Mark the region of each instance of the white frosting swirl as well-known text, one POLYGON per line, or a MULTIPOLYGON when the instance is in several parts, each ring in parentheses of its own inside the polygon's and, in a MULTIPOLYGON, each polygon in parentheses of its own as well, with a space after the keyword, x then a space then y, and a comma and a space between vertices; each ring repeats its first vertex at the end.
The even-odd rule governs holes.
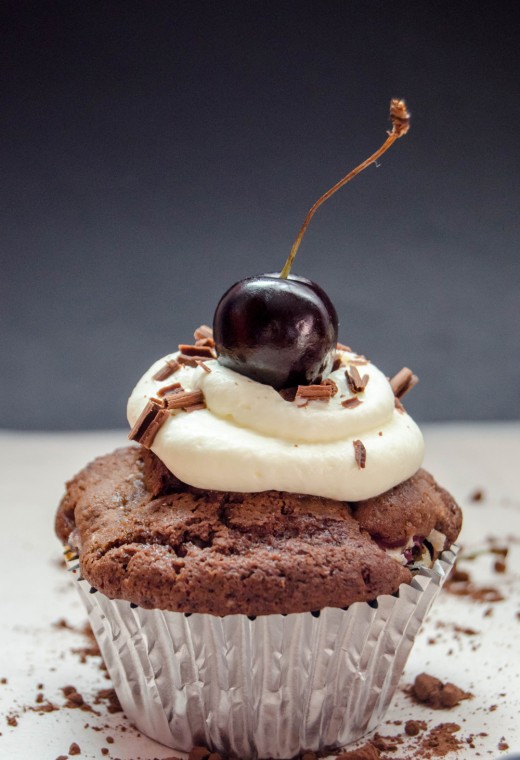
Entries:
POLYGON ((183 481, 202 489, 249 492, 276 490, 310 494, 342 500, 357 501, 378 495, 413 475, 421 465, 423 454, 423 439, 419 428, 406 413, 395 409, 393 392, 386 377, 371 362, 358 367, 359 373, 369 378, 364 391, 355 395, 362 403, 352 408, 344 408, 341 403, 354 395, 348 388, 345 372, 352 360, 359 359, 353 352, 341 351, 341 368, 328 375, 338 386, 338 393, 328 401, 312 400, 305 406, 284 400, 277 391, 222 366, 215 360, 208 361, 209 374, 202 369, 184 366, 165 381, 157 381, 152 378, 168 359, 174 359, 177 354, 172 354, 156 362, 137 384, 128 402, 128 418, 131 425, 135 423, 150 397, 157 397, 159 388, 178 381, 185 390, 202 390, 207 408, 190 413, 175 410, 158 431, 151 448, 170 470, 183 481), (365 468, 357 466, 353 442, 360 439, 366 450, 365 468))

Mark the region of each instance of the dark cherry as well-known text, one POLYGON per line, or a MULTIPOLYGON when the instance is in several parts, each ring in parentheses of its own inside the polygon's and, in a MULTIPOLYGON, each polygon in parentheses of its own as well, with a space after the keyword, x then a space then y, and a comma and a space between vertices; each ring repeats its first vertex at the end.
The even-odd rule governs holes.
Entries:
POLYGON ((254 380, 280 389, 319 382, 331 370, 338 336, 338 317, 332 302, 322 288, 310 280, 293 275, 283 279, 277 274, 265 274, 240 280, 226 291, 216 308, 213 327, 218 360, 223 365, 254 380))

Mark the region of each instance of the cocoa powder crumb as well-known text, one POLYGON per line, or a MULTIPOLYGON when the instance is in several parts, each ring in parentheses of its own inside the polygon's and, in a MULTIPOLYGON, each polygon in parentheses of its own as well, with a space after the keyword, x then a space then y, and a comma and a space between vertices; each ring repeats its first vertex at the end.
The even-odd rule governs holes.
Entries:
POLYGON ((56 760, 68 760, 68 756, 64 755, 61 755, 57 757, 56 760))
POLYGON ((8 683, 8 679, 6 677, 2 677, 0 680, 1 685, 2 684, 6 684, 8 683))
POLYGON ((497 746, 499 750, 503 751, 509 749, 509 744, 505 741, 504 737, 502 737, 497 746))
POLYGON ((12 727, 14 727, 18 726, 18 723, 17 716, 13 714, 10 714, 6 716, 6 718, 7 724, 12 727))
POLYGON ((94 704, 97 705, 108 702, 107 711, 111 714, 122 712, 122 708, 114 688, 106 688, 98 691, 94 699, 94 704))
POLYGON ((471 698, 473 695, 463 690, 451 683, 444 684, 437 678, 425 673, 423 673, 417 676, 410 691, 411 696, 419 703, 426 704, 434 709, 449 709, 456 706, 463 700, 471 698))
POLYGON ((464 746, 462 741, 454 735, 460 730, 460 725, 453 723, 441 723, 433 728, 421 742, 421 750, 430 750, 430 756, 439 757, 444 757, 450 752, 456 751, 464 746))
POLYGON ((375 748, 381 752, 394 752, 398 750, 398 745, 403 743, 402 739, 399 735, 395 736, 383 736, 378 733, 377 732, 371 742, 375 748))
POLYGON ((208 760, 211 753, 206 747, 200 746, 196 746, 198 747, 193 747, 188 756, 188 760, 208 760))
POLYGON ((79 746, 76 742, 73 742, 70 746, 68 751, 69 755, 73 755, 73 756, 81 754, 81 750, 79 746))
POLYGON ((481 488, 477 488, 471 493, 469 499, 473 502, 478 502, 483 501, 484 497, 484 493, 482 489, 481 488))
POLYGON ((357 749, 345 752, 338 755, 337 760, 378 760, 381 756, 380 752, 372 742, 368 742, 368 743, 357 749))
POLYGON ((411 736, 416 736, 422 731, 426 730, 427 726, 426 721, 412 720, 408 720, 405 724, 405 731, 406 735, 411 736))
POLYGON ((105 756, 109 754, 109 749, 105 747, 104 747, 102 748, 101 749, 101 754, 105 756))

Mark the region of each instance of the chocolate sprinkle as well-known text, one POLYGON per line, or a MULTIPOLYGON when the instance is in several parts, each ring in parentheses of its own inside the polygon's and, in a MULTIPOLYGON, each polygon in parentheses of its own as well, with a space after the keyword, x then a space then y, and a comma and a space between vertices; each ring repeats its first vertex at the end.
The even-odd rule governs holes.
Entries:
POLYGON ((394 401, 394 405, 397 411, 401 413, 405 413, 406 411, 404 406, 398 397, 395 397, 394 401))
MULTIPOLYGON (((332 384, 323 383, 319 385, 298 386, 296 396, 305 399, 322 399, 329 400, 334 394, 334 389, 332 384)), ((337 392, 337 385, 336 390, 337 392)))
POLYGON ((366 462, 366 449, 364 445, 361 440, 354 440, 353 443, 355 454, 355 460, 357 464, 359 469, 365 468, 366 462))
POLYGON ((205 361, 209 358, 215 358, 213 354, 209 357, 199 352, 199 353, 194 355, 190 355, 182 353, 178 354, 177 360, 180 365, 185 365, 190 366, 196 368, 201 361, 205 361))
POLYGON ((182 355, 186 356, 211 358, 215 358, 215 353, 212 347, 201 343, 196 345, 186 344, 179 344, 179 350, 182 355))
POLYGON ((172 394, 166 398, 167 410, 176 409, 183 409, 187 411, 189 407, 196 407, 200 409, 205 407, 203 392, 199 390, 185 392, 172 394))
POLYGON ((390 379, 390 384, 396 398, 400 399, 417 384, 419 380, 417 376, 413 374, 409 368, 404 367, 390 379))
POLYGON ((195 330, 194 334, 194 338, 196 341, 203 340, 209 340, 213 341, 213 331, 211 327, 207 325, 201 325, 195 330))
POLYGON ((361 377, 358 370, 356 366, 350 366, 349 370, 346 370, 345 373, 347 384, 352 393, 359 393, 364 392, 369 380, 369 376, 366 374, 361 377))
POLYGON ((356 397, 351 397, 351 398, 345 400, 345 401, 341 402, 341 406, 347 409, 352 409, 362 404, 362 401, 360 400, 356 397))
POLYGON ((337 353, 334 359, 332 367, 332 371, 335 371, 340 368, 340 367, 342 363, 341 356, 337 353))
POLYGON ((327 379, 326 379, 322 382, 322 386, 330 387, 332 389, 331 396, 335 396, 338 392, 338 387, 335 381, 329 378, 327 379))
POLYGON ((183 390, 181 383, 177 382, 166 386, 161 387, 157 392, 157 396, 162 397, 168 394, 173 393, 182 392, 183 390))
POLYGON ((134 440, 147 448, 151 447, 157 433, 162 425, 168 417, 168 411, 162 406, 160 402, 150 399, 128 435, 129 440, 134 440))
POLYGON ((167 360, 165 365, 153 375, 153 379, 157 381, 162 381, 168 378, 180 368, 180 366, 178 362, 172 359, 173 360, 167 360))

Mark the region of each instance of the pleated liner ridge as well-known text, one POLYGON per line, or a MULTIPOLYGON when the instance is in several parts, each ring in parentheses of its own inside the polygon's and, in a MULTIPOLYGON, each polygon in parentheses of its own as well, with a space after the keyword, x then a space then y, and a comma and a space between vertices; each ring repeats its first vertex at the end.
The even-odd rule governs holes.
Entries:
POLYGON ((143 733, 168 746, 185 752, 200 743, 220 753, 233 754, 244 760, 260 757, 291 758, 301 751, 340 747, 355 741, 379 723, 394 694, 418 630, 455 560, 457 546, 443 553, 431 570, 422 568, 410 584, 401 584, 398 594, 380 596, 375 603, 356 603, 347 609, 326 608, 317 613, 260 616, 253 619, 238 614, 223 617, 136 608, 125 601, 110 600, 79 577, 76 582, 94 632, 125 714, 143 733))

